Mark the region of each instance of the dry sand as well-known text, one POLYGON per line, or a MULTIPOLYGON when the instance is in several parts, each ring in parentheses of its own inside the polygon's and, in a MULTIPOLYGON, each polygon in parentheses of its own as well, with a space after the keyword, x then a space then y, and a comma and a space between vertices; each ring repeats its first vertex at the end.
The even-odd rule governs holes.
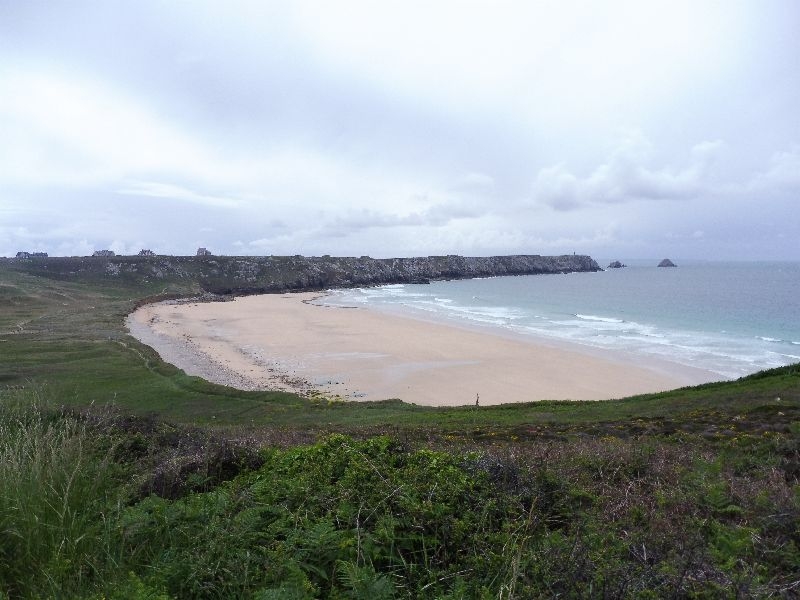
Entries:
POLYGON ((524 336, 503 335, 487 328, 469 328, 438 322, 430 322, 368 308, 345 308, 320 305, 317 293, 241 297, 232 302, 202 303, 160 303, 141 307, 127 319, 132 335, 156 349, 163 358, 189 373, 215 382, 244 389, 280 389, 360 400, 379 400, 393 398, 424 405, 474 405, 478 394, 482 405, 550 399, 608 399, 696 384, 714 379, 712 374, 665 362, 652 361, 524 336))

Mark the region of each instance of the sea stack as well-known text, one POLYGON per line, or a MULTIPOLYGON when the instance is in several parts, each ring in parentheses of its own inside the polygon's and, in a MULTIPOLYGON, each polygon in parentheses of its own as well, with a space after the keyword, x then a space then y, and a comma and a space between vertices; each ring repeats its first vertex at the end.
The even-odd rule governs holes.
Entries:
POLYGON ((667 258, 665 258, 656 266, 661 267, 676 267, 677 265, 667 258))
POLYGON ((608 266, 609 269, 615 269, 622 268, 626 267, 626 265, 617 260, 611 262, 608 266))

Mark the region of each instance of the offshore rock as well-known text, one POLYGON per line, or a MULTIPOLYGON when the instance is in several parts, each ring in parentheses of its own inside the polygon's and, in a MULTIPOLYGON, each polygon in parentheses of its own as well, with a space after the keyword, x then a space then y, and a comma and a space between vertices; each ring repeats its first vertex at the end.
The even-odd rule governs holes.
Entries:
POLYGON ((665 258, 656 266, 661 267, 676 267, 677 265, 667 258, 665 258))
POLYGON ((608 268, 613 269, 623 268, 627 266, 626 265, 617 260, 611 262, 608 266, 608 268))
POLYGON ((196 284, 201 291, 214 294, 235 295, 369 286, 397 283, 427 283, 431 281, 499 276, 591 272, 603 270, 590 256, 573 254, 560 256, 518 255, 486 257, 439 256, 404 258, 376 259, 368 257, 338 257, 266 256, 262 257, 208 256, 199 257, 145 256, 116 257, 108 261, 83 257, 52 257, 35 264, 27 263, 25 269, 48 277, 73 279, 108 277, 124 280, 131 284, 176 281, 196 284))

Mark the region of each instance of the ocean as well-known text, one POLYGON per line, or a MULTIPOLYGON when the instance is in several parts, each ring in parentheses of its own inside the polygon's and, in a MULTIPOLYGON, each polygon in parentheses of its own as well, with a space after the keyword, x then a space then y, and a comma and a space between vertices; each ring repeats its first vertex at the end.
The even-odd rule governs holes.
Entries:
POLYGON ((644 358, 652 357, 710 371, 724 378, 735 378, 765 369, 800 362, 800 262, 768 262, 730 263, 704 262, 682 263, 676 268, 657 268, 657 261, 629 261, 627 267, 602 272, 491 278, 434 282, 430 284, 406 284, 333 291, 324 303, 342 306, 370 306, 400 310, 438 320, 476 325, 514 333, 570 342, 594 348, 618 350, 644 358))

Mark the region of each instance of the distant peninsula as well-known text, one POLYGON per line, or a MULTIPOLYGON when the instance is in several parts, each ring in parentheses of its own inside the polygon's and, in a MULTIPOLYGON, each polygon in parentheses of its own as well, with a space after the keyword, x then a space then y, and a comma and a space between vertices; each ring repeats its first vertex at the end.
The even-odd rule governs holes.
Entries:
POLYGON ((68 279, 74 276, 109 277, 135 283, 156 283, 160 280, 178 280, 194 281, 203 292, 225 295, 239 295, 293 291, 310 291, 331 288, 359 287, 398 283, 426 283, 437 280, 462 279, 499 276, 593 272, 602 270, 595 260, 586 255, 571 254, 558 256, 516 255, 481 257, 465 257, 456 255, 379 259, 366 256, 359 257, 249 256, 172 256, 152 255, 130 256, 54 257, 32 260, 25 258, 0 259, 11 267, 56 279, 68 279))

